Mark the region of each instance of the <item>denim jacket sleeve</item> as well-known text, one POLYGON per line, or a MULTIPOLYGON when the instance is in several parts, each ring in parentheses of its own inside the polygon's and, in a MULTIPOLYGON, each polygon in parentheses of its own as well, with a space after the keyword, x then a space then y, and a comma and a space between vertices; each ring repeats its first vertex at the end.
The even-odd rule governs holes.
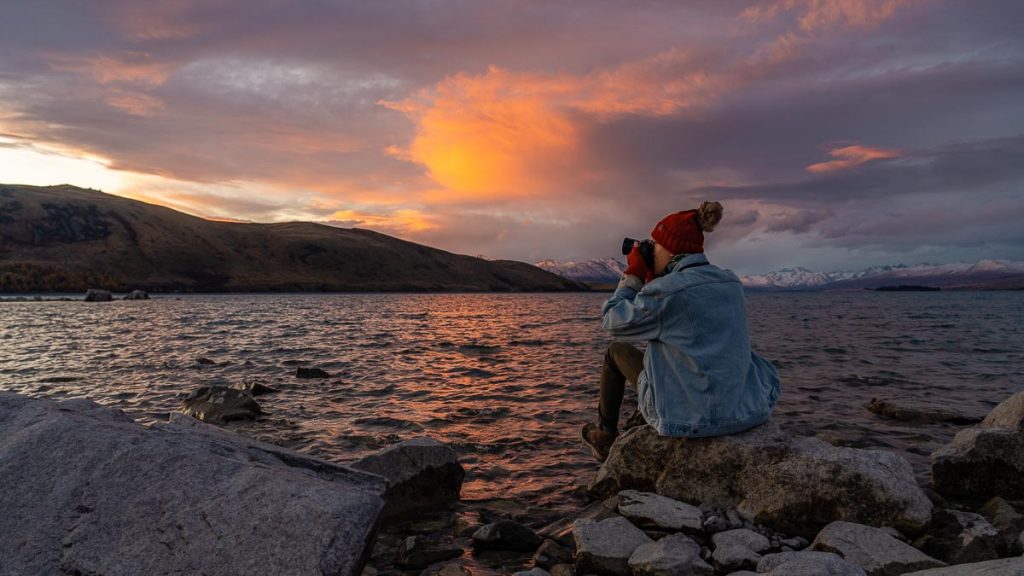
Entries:
POLYGON ((622 283, 602 307, 602 326, 615 340, 636 341, 649 341, 657 338, 661 329, 661 302, 657 296, 643 290, 637 291, 633 286, 622 283))

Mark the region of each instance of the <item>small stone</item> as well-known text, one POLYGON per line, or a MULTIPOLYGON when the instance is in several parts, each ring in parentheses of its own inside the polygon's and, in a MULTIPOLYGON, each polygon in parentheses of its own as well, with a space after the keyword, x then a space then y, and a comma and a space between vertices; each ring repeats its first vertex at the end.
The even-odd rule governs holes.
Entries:
POLYGON ((510 520, 502 520, 484 526, 478 529, 472 536, 474 547, 485 549, 492 549, 526 551, 534 551, 542 544, 541 538, 531 529, 517 522, 510 520))
POLYGON ((684 574, 690 576, 712 575, 713 569, 700 556, 701 549, 697 543, 683 534, 672 534, 657 541, 639 546, 630 557, 628 562, 632 576, 656 576, 684 574))
POLYGON ((866 576, 863 569, 845 561, 836 554, 814 551, 802 551, 798 552, 786 552, 766 555, 758 562, 757 573, 763 576, 866 576))
POLYGON ((575 569, 574 565, 570 564, 557 564, 550 569, 551 576, 575 576, 575 569))
POLYGON ((593 502, 579 512, 556 521, 538 531, 538 535, 544 538, 550 538, 564 546, 570 547, 574 546, 573 526, 576 522, 588 520, 598 521, 617 516, 613 509, 609 509, 603 502, 593 502))
POLYGON ((735 529, 717 533, 711 538, 717 548, 723 546, 742 546, 760 554, 766 552, 770 547, 770 540, 763 535, 748 529, 735 529))
POLYGON ((618 512, 641 528, 659 529, 677 531, 698 532, 702 526, 702 513, 697 507, 662 496, 657 494, 632 490, 625 490, 618 493, 618 512))
POLYGON ((112 294, 109 290, 95 289, 88 289, 83 300, 89 302, 109 302, 113 300, 112 294))
POLYGON ((737 529, 715 533, 712 538, 715 548, 712 556, 716 567, 721 571, 731 571, 755 567, 760 559, 762 554, 770 549, 770 541, 762 535, 747 529, 737 529))
POLYGON ((809 544, 808 540, 802 537, 797 536, 797 537, 790 538, 781 540, 780 543, 783 546, 788 546, 796 550, 799 550, 807 547, 809 544))
POLYGON ((513 573, 513 576, 550 576, 549 572, 539 567, 536 567, 526 571, 521 571, 513 573))
POLYGON ((432 564, 456 558, 462 555, 464 551, 460 548, 430 548, 421 537, 411 536, 404 539, 397 552, 396 565, 409 569, 421 569, 432 564))
POLYGON ((734 509, 729 509, 726 514, 726 519, 730 528, 735 529, 740 528, 744 526, 744 520, 740 516, 738 512, 734 509))
POLYGON ((730 529, 728 523, 723 517, 716 515, 711 515, 705 519, 702 526, 704 531, 709 534, 713 534, 730 529))
POLYGON ((574 526, 573 532, 576 543, 576 566, 579 573, 586 574, 590 572, 595 574, 616 576, 629 574, 629 558, 639 546, 653 542, 643 532, 623 517, 617 516, 597 522, 589 522, 579 523, 574 526))
POLYGON ((330 374, 319 368, 313 368, 297 367, 295 375, 296 378, 305 379, 329 378, 330 374))
POLYGON ((549 539, 545 539, 536 552, 533 557, 534 564, 540 568, 549 569, 555 565, 569 563, 573 562, 573 556, 570 550, 563 547, 553 540, 549 539))

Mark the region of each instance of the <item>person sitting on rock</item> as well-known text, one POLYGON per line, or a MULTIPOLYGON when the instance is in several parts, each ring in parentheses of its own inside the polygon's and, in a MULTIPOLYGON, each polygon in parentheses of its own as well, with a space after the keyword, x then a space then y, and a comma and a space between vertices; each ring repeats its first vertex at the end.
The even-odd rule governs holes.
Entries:
POLYGON ((780 381, 775 367, 750 349, 743 287, 735 273, 711 265, 704 254, 704 232, 711 232, 721 219, 723 210, 719 202, 703 202, 698 209, 673 213, 661 220, 650 234, 654 242, 653 270, 648 269, 637 242, 627 257, 628 265, 614 293, 602 306, 603 327, 615 340, 608 348, 601 373, 598 422, 585 424, 580 435, 598 460, 604 462, 618 433, 619 413, 627 380, 638 392, 639 414, 662 436, 703 437, 735 433, 766 422, 780 395, 780 381), (625 342, 647 342, 645 353, 625 342))

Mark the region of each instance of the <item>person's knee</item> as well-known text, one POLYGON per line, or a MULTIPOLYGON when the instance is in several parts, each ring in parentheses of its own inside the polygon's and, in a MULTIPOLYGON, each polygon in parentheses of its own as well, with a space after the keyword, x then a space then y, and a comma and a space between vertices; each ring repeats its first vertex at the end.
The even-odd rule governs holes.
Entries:
POLYGON ((612 360, 616 358, 623 358, 629 355, 635 349, 631 344, 620 342, 613 342, 609 345, 606 355, 607 360, 612 360))

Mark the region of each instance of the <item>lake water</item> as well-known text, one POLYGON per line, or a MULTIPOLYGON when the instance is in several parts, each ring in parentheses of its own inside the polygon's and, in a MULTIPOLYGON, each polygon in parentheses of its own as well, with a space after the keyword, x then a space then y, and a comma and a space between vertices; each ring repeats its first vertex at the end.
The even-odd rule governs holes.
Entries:
MULTIPOLYGON (((256 381, 281 389, 280 393, 258 397, 267 415, 255 422, 228 425, 238 432, 342 463, 402 440, 427 434, 454 445, 468 471, 463 498, 508 497, 552 512, 576 507, 579 487, 590 479, 598 467, 577 439, 580 426, 595 416, 599 368, 609 339, 600 329, 599 311, 607 294, 542 294, 290 295, 194 295, 108 303, 34 302, 0 304, 0 388, 50 398, 85 397, 123 409, 145 422, 163 420, 180 405, 180 396, 201 385, 256 381), (296 366, 321 367, 333 376, 322 380, 295 379, 296 366)), ((784 428, 840 444, 893 449, 910 459, 922 481, 928 477, 927 454, 954 436, 956 425, 910 425, 881 419, 865 409, 873 396, 914 397, 982 413, 1024 386, 1024 292, 889 293, 885 292, 749 294, 747 299, 754 349, 777 364, 783 381, 783 396, 774 416, 784 428)))

